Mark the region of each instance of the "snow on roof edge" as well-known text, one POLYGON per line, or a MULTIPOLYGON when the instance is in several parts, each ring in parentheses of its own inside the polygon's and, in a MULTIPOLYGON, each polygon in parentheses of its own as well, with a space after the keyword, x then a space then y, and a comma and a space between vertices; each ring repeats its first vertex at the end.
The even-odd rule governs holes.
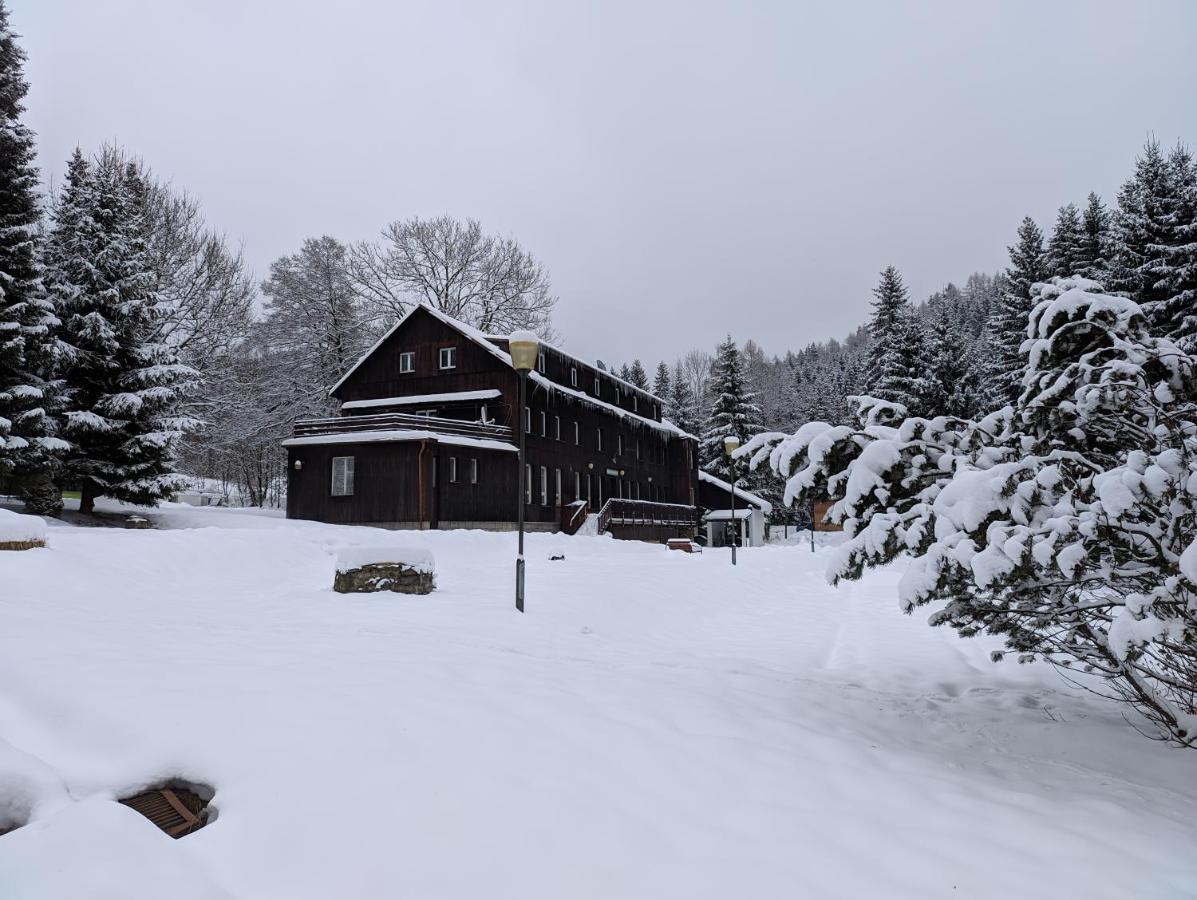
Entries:
MULTIPOLYGON (((654 400, 663 406, 665 401, 653 392, 627 381, 608 369, 600 368, 596 362, 591 362, 573 354, 552 343, 538 338, 538 342, 544 347, 551 349, 567 358, 597 371, 617 382, 654 400)), ((483 334, 487 340, 499 340, 510 341, 510 335, 494 334, 483 334)))
POLYGON ((297 437, 284 440, 280 445, 286 447, 331 444, 345 444, 383 442, 401 442, 423 440, 433 440, 443 444, 513 452, 518 452, 518 448, 513 444, 495 440, 475 438, 429 431, 415 430, 378 430, 297 437))
MULTIPOLYGON (((739 487, 735 487, 735 495, 759 507, 766 514, 771 513, 772 509, 771 503, 739 487)), ((699 479, 715 485, 725 490, 731 491, 731 484, 699 468, 698 475, 699 479)))
POLYGON ((415 405, 427 403, 432 403, 492 399, 500 397, 502 392, 496 388, 472 391, 452 392, 432 394, 350 401, 342 402, 342 409, 353 409, 392 405, 415 405))

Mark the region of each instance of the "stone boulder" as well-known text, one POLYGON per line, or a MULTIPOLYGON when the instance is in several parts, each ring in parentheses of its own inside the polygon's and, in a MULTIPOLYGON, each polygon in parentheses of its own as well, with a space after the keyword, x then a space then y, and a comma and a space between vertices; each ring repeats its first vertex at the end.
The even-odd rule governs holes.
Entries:
POLYGON ((387 591, 411 594, 429 594, 435 589, 435 566, 432 554, 420 548, 389 546, 374 547, 349 547, 337 551, 337 570, 333 586, 335 591, 342 593, 387 591))

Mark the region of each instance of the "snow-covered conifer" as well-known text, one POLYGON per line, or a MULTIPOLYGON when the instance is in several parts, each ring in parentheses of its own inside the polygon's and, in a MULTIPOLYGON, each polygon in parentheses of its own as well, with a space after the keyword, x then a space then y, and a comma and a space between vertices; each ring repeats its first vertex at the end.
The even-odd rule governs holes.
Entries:
POLYGON ((943 305, 933 321, 926 355, 927 371, 922 383, 922 394, 919 405, 926 416, 944 415, 969 419, 977 410, 978 375, 976 362, 948 308, 943 305))
POLYGON ((697 407, 697 402, 690 385, 690 381, 681 362, 677 362, 671 375, 670 392, 666 401, 665 416, 682 430, 690 434, 697 434, 700 425, 697 407))
POLYGON ((626 380, 642 390, 648 390, 648 377, 643 365, 639 359, 635 359, 629 368, 626 380))
POLYGON ((836 500, 828 515, 849 533, 828 571, 831 581, 859 578, 865 569, 909 555, 913 558, 898 588, 903 610, 936 603, 930 623, 950 625, 966 637, 983 632, 1000 637, 1020 661, 1046 660, 1090 688, 1132 704, 1165 738, 1186 746, 1197 745, 1197 527, 1197 403, 1193 402, 1197 363, 1167 340, 1150 335, 1142 308, 1086 279, 1059 279, 1035 286, 1024 349, 1026 370, 1017 404, 973 421, 908 417, 902 408, 861 397, 856 425, 807 424, 791 436, 762 434, 741 452, 788 479, 784 502, 802 503, 825 494, 836 500))
POLYGON ((663 361, 658 364, 655 373, 652 388, 652 392, 664 402, 668 401, 671 387, 670 372, 668 365, 663 361))
POLYGON ((81 511, 90 512, 97 497, 108 496, 133 503, 152 504, 175 493, 184 483, 173 467, 176 446, 183 432, 197 424, 178 409, 195 371, 178 363, 174 349, 156 340, 158 318, 166 313, 147 267, 139 204, 143 189, 135 169, 105 155, 92 167, 77 150, 69 165, 66 182, 55 207, 46 252, 46 282, 59 311, 64 355, 63 374, 67 394, 64 433, 72 445, 66 460, 66 476, 81 485, 81 511))
POLYGON ((1080 242, 1077 247, 1074 271, 1068 274, 1077 275, 1101 282, 1107 277, 1110 268, 1111 240, 1110 215, 1100 197, 1095 193, 1090 192, 1082 216, 1080 242))
POLYGON ((1065 277, 1077 274, 1081 263, 1083 235, 1082 216, 1076 205, 1071 203, 1060 207, 1047 250, 1045 264, 1049 275, 1065 277))
POLYGON ((40 214, 33 134, 22 124, 23 101, 27 88, 22 69, 25 56, 10 27, 8 10, 0 0, 0 475, 15 481, 31 512, 52 513, 61 508, 61 494, 52 480, 58 456, 66 444, 56 437, 57 387, 51 376, 57 319, 43 285, 37 246, 40 214))
POLYGON ((732 467, 724 451, 724 437, 735 435, 743 444, 762 430, 760 423, 761 410, 755 401, 756 395, 748 381, 739 348, 729 335, 718 347, 708 388, 710 396, 710 411, 704 423, 699 449, 702 468, 720 478, 730 480, 732 467))
POLYGON ((1031 287, 1047 277, 1047 265, 1041 229, 1027 216, 1019 226, 1017 243, 1008 249, 1011 263, 1005 274, 1005 287, 986 324, 985 339, 989 351, 984 373, 983 407, 995 409, 1014 401, 1020 392, 1025 360, 1020 351, 1027 336, 1028 318, 1033 305, 1031 287))

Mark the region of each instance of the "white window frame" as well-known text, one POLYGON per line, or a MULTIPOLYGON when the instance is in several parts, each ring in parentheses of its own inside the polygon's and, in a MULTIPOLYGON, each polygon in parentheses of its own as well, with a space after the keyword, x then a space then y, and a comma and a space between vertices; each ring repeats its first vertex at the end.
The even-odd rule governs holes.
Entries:
POLYGON ((573 423, 574 427, 574 442, 575 446, 580 446, 581 443, 580 438, 580 427, 579 422, 575 420, 573 423))
POLYGON ((415 371, 414 362, 414 352, 410 351, 404 351, 399 353, 399 373, 404 374, 412 373, 415 371))
POLYGON ((449 484, 457 483, 458 478, 457 463, 457 457, 452 456, 448 458, 449 464, 449 484))
POLYGON ((623 442, 622 433, 617 433, 616 456, 623 456, 623 442))
POLYGON ((456 346, 440 347, 438 353, 438 368, 441 370, 450 370, 456 368, 456 346))
POLYGON ((570 376, 571 386, 576 388, 578 383, 577 366, 572 366, 570 372, 570 376))
POLYGON ((561 438, 561 425, 559 416, 554 416, 554 439, 560 442, 561 438))
POLYGON ((581 472, 574 470, 574 489, 575 501, 581 500, 581 472))
POLYGON ((596 450, 600 453, 602 450, 602 431, 601 427, 596 427, 596 450))
POLYGON ((555 468, 555 488, 554 505, 560 507, 563 505, 562 500, 562 473, 560 468, 555 468))
POLYGON ((638 413, 638 395, 633 395, 633 411, 638 413))
POLYGON ((531 504, 532 500, 532 466, 530 463, 525 465, 525 504, 531 504))
POLYGON ((354 496, 354 456, 348 456, 332 457, 330 474, 331 478, 330 489, 331 496, 354 496), (338 468, 342 469, 338 479, 338 468), (338 489, 338 480, 340 481, 340 489, 338 489))
POLYGON ((538 371, 543 374, 546 373, 546 353, 541 349, 538 354, 537 367, 538 371))
POLYGON ((598 399, 601 395, 601 381, 600 376, 596 375, 594 381, 594 396, 598 399))
POLYGON ((548 493, 549 484, 548 479, 548 467, 543 465, 540 468, 540 496, 541 500, 540 505, 545 506, 549 506, 548 493))
POLYGON ((540 412, 540 437, 547 437, 547 415, 546 411, 542 410, 540 412))
POLYGON ((478 484, 478 458, 470 458, 470 484, 478 484))
POLYGON ((525 427, 524 429, 525 433, 531 433, 532 429, 532 412, 531 407, 525 407, 525 427))

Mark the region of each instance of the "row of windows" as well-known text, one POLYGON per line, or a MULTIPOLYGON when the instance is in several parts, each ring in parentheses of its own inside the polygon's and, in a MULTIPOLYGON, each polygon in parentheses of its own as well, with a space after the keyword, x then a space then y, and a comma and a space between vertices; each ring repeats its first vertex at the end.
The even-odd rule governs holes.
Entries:
MULTIPOLYGON (((354 492, 354 456, 344 456, 331 459, 331 495, 336 496, 352 496, 354 492)), ((664 502, 665 491, 661 485, 650 483, 646 485, 630 480, 620 479, 616 481, 618 496, 624 499, 645 500, 664 502)), ((599 476, 583 478, 581 471, 572 471, 573 501, 584 499, 592 503, 602 503, 603 480, 599 476), (583 497, 583 480, 585 480, 585 497, 583 497)), ((471 484, 479 483, 479 467, 477 458, 470 458, 460 465, 458 457, 452 456, 447 459, 449 484, 461 483, 463 473, 471 484)), ((539 466, 539 501, 541 505, 550 505, 549 482, 549 469, 545 466, 539 466)), ((562 469, 556 467, 553 471, 553 505, 560 506, 564 502, 562 469)), ((533 466, 529 463, 525 468, 525 503, 533 503, 533 466)), ((437 461, 434 456, 432 472, 433 486, 437 484, 437 461)))
MULTIPOLYGON (((444 371, 456 368, 456 346, 438 348, 438 369, 444 371)), ((399 370, 401 374, 410 374, 415 372, 415 351, 404 351, 399 353, 399 370)), ((631 394, 633 412, 639 413, 639 395, 629 388, 622 387, 618 382, 613 382, 616 401, 620 400, 621 395, 631 394)), ((602 377, 596 373, 594 377, 593 396, 602 399, 602 377)), ((570 366, 570 385, 577 389, 579 377, 577 366, 570 366)), ((537 369, 544 375, 547 371, 545 351, 539 353, 537 369)), ((650 404, 651 417, 655 418, 660 414, 657 404, 650 404)))
MULTIPOLYGON (((336 496, 352 496, 354 492, 354 456, 332 457, 331 464, 331 495, 336 496)), ((453 484, 461 483, 465 477, 470 484, 479 484, 479 467, 477 458, 470 458, 459 464, 459 457, 448 457, 448 481, 453 484)), ((432 458, 432 484, 436 486, 438 469, 437 458, 432 458)))
MULTIPOLYGON (((539 479, 534 483, 534 466, 528 463, 525 467, 525 503, 530 504, 537 502, 543 506, 561 506, 565 501, 563 490, 563 471, 559 468, 553 469, 552 483, 555 489, 550 496, 550 469, 546 466, 539 466, 539 479), (538 497, 538 501, 534 501, 534 496, 538 497)), ((650 482, 645 484, 628 479, 616 479, 616 496, 621 499, 667 502, 665 488, 661 485, 650 482)), ((585 476, 579 471, 571 471, 573 501, 585 500, 593 506, 597 506, 610 497, 603 497, 604 479, 600 476, 585 476)))
MULTIPOLYGON (((438 348, 438 370, 450 370, 456 368, 456 346, 438 348)), ((399 362, 399 371, 403 374, 415 373, 415 353, 411 351, 405 351, 398 354, 399 362)))
MULTIPOLYGON (((644 453, 640 439, 636 438, 632 446, 636 460, 651 458, 651 461, 661 464, 666 463, 666 450, 663 442, 649 442, 648 453, 644 453)), ((549 438, 548 418, 546 411, 540 411, 535 414, 539 421, 539 436, 549 438)), ((534 435, 534 411, 530 408, 525 409, 525 433, 534 435)), ((562 441, 561 421, 559 416, 553 416, 552 439, 562 441)), ((596 451, 602 452, 604 445, 604 430, 596 427, 594 431, 596 451)), ((581 446, 581 427, 575 420, 572 424, 573 442, 575 446, 581 446)), ((615 456, 622 456, 624 452, 624 438, 622 433, 616 433, 615 456)))

